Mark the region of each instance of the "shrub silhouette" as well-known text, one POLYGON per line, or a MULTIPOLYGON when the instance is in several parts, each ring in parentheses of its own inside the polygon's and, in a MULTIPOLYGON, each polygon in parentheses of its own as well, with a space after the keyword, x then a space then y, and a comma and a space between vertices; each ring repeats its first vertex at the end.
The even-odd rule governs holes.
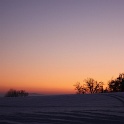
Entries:
POLYGON ((23 97, 28 96, 28 93, 23 90, 19 90, 19 91, 11 89, 5 94, 5 97, 23 97))

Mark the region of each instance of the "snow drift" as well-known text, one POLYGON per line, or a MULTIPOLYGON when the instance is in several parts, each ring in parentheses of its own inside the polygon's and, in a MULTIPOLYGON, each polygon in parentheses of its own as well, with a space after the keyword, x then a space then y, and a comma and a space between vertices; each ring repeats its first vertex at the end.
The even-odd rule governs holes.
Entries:
POLYGON ((102 94, 95 94, 75 95, 64 95, 44 96, 31 96, 27 97, 11 98, 1 97, 0 100, 0 124, 105 124, 111 124, 109 123, 116 124, 120 124, 124 123, 124 93, 106 93, 102 94))

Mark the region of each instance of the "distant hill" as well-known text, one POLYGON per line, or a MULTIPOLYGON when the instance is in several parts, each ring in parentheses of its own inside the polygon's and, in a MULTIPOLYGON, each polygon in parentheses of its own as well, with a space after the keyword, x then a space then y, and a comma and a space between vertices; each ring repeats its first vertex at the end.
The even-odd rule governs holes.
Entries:
POLYGON ((34 93, 29 93, 29 96, 42 96, 46 94, 34 93))

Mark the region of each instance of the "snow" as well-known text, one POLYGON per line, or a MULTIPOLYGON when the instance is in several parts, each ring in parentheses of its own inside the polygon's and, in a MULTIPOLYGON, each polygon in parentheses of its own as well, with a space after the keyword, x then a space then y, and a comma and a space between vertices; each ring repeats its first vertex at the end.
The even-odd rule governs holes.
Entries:
POLYGON ((124 123, 124 93, 105 93, 101 94, 94 94, 74 95, 63 95, 43 96, 36 96, 22 97, 14 98, 0 97, 0 124, 105 124, 120 124, 124 123))

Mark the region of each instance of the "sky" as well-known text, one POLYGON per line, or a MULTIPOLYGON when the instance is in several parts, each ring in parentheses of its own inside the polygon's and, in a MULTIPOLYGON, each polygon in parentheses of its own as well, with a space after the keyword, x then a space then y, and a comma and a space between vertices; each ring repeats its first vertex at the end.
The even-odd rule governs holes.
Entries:
POLYGON ((103 81, 106 87, 108 81, 112 78, 116 78, 120 73, 124 72, 124 27, 124 0, 0 0, 0 92, 4 92, 11 88, 14 89, 23 89, 27 91, 32 92, 48 94, 75 93, 73 84, 74 85, 77 81, 83 83, 84 79, 89 78, 87 77, 93 78, 98 81, 103 81))

